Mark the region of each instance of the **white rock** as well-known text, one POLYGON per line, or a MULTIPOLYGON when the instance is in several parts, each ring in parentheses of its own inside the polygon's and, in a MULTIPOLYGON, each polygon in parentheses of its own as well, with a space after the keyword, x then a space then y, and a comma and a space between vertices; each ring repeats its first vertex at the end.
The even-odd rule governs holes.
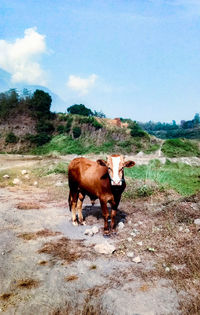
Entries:
POLYGON ((33 185, 36 186, 38 185, 38 182, 36 181, 34 181, 33 185))
POLYGON ((30 179, 30 177, 27 173, 24 177, 26 179, 30 179))
POLYGON ((92 229, 86 229, 84 233, 86 235, 93 236, 94 233, 93 233, 92 229))
POLYGON ((5 179, 9 179, 11 177, 7 174, 6 174, 2 177, 5 179))
POLYGON ((129 243, 130 242, 133 240, 132 237, 128 237, 127 239, 129 243))
POLYGON ((140 256, 137 256, 133 258, 132 261, 136 263, 141 263, 141 259, 140 256))
POLYGON ((119 230, 122 230, 124 227, 124 223, 123 222, 119 222, 118 227, 119 230))
POLYGON ((130 226, 132 224, 132 220, 129 220, 128 223, 130 226))
POLYGON ((95 225, 92 229, 93 234, 97 234, 99 232, 99 228, 96 226, 95 225))
POLYGON ((28 173, 27 170, 22 170, 21 173, 23 175, 27 174, 28 173))
POLYGON ((137 234, 133 232, 129 233, 132 235, 130 236, 136 237, 137 235, 137 234))
POLYGON ((104 242, 106 243, 103 243, 95 245, 94 249, 95 249, 96 252, 103 254, 111 254, 116 250, 115 246, 108 243, 108 242, 104 242))
POLYGON ((169 272, 170 270, 169 266, 168 268, 167 266, 165 269, 166 272, 169 272))
POLYGON ((127 252, 127 257, 133 258, 134 257, 134 253, 132 252, 127 252))
POLYGON ((136 243, 138 244, 136 245, 142 246, 144 244, 142 243, 144 242, 140 241, 136 243))
POLYGON ((22 182, 17 178, 15 178, 12 183, 16 185, 20 184, 22 182))
POLYGON ((60 181, 59 181, 55 183, 55 186, 58 187, 62 187, 64 184, 60 181))
POLYGON ((184 232, 189 233, 190 231, 187 227, 184 231, 184 232))
POLYGON ((196 229, 199 230, 200 230, 200 219, 199 218, 194 220, 194 224, 196 225, 196 229))

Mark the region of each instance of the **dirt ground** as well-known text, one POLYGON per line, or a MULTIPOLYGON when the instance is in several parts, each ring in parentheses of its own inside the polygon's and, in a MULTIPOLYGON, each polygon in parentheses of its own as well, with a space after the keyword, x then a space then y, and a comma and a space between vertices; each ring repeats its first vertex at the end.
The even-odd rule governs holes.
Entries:
MULTIPOLYGON (((71 220, 71 214, 68 208, 67 200, 68 194, 67 179, 65 174, 52 174, 41 177, 31 169, 39 169, 47 164, 54 165, 60 161, 56 158, 50 159, 19 157, 1 158, 0 165, 1 172, 15 169, 21 181, 18 185, 12 185, 6 178, 1 185, 0 192, 0 310, 1 314, 48 314, 53 315, 70 314, 149 315, 186 314, 200 314, 200 303, 197 292, 200 288, 199 272, 200 268, 199 257, 199 234, 193 220, 200 217, 200 194, 189 198, 183 198, 171 191, 160 193, 154 196, 132 200, 123 199, 119 207, 116 232, 109 237, 105 239, 102 232, 103 221, 99 204, 91 206, 89 198, 85 200, 83 213, 86 220, 86 226, 73 226, 71 220), (114 245, 116 250, 111 254, 101 254, 95 251, 95 245, 104 243, 114 245), (95 226, 99 228, 99 232, 93 236, 85 235, 85 230, 95 226), (28 170, 29 178, 26 179, 19 175, 22 169, 28 170), (141 262, 135 262, 135 257, 139 257, 141 262), (63 185, 55 185, 59 181, 63 185), (37 185, 32 184, 37 180, 37 185)), ((69 161, 73 156, 65 157, 65 161, 69 161)))

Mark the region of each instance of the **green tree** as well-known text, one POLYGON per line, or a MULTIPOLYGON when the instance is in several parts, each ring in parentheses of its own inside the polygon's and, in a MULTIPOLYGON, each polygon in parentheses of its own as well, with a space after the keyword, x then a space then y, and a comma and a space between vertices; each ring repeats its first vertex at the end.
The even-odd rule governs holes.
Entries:
POLYGON ((68 113, 73 114, 77 114, 85 116, 93 116, 93 111, 92 113, 91 109, 87 108, 85 105, 81 104, 77 105, 79 104, 75 104, 67 108, 68 113))
POLYGON ((34 93, 31 100, 31 109, 36 112, 36 116, 39 118, 43 117, 48 118, 50 117, 50 110, 52 99, 50 95, 42 90, 38 90, 38 88, 34 93))

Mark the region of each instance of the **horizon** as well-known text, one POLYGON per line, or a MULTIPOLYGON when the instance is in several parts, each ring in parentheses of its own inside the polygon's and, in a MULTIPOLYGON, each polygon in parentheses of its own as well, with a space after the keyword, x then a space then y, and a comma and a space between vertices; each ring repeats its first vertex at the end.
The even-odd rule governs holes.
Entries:
POLYGON ((121 117, 143 122, 153 121, 170 123, 173 119, 178 123, 182 120, 192 120, 195 114, 200 112, 200 92, 199 88, 200 74, 200 2, 196 0, 174 0, 110 1, 81 0, 68 1, 60 0, 55 4, 48 0, 42 2, 29 0, 24 3, 18 0, 2 0, 0 6, 0 71, 0 82, 11 88, 19 86, 44 86, 60 98, 60 102, 53 104, 53 111, 62 112, 74 104, 83 104, 93 110, 102 111, 109 118, 121 117))

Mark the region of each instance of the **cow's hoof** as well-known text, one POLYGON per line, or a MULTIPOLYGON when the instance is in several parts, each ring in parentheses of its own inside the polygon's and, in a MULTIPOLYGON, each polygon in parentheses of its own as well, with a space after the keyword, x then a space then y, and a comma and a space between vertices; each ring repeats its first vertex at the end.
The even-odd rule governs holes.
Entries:
POLYGON ((104 230, 103 236, 106 238, 110 237, 110 231, 108 230, 104 230))
POLYGON ((86 225, 86 223, 87 222, 84 221, 80 222, 80 225, 86 225))
POLYGON ((77 221, 73 221, 72 223, 74 226, 78 226, 78 222, 77 221))

